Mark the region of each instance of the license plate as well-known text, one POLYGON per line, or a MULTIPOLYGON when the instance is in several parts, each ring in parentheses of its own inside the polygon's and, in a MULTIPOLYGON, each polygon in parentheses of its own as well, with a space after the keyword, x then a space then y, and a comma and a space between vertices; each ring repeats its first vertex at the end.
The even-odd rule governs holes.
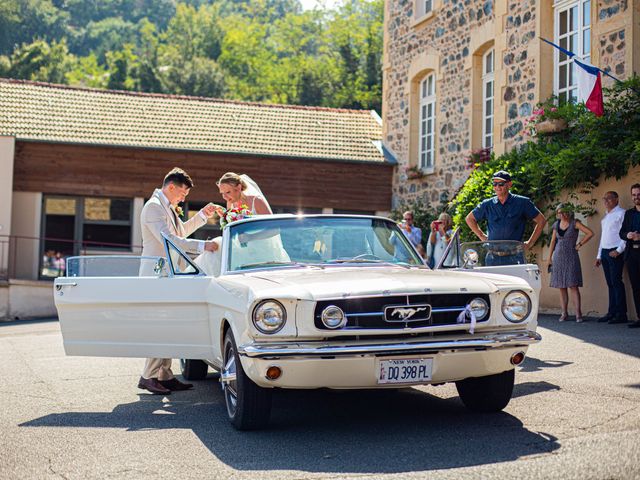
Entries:
POLYGON ((423 383, 431 380, 433 362, 433 358, 406 358, 402 359, 388 359, 379 361, 378 378, 378 384, 407 383, 423 383))

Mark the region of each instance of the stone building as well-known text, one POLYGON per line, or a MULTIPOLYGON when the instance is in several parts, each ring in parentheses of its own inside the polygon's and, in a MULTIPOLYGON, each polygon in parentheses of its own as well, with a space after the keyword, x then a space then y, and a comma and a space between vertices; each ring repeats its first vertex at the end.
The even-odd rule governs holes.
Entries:
MULTIPOLYGON (((452 198, 468 176, 467 157, 472 150, 488 148, 499 154, 523 142, 523 122, 532 112, 536 104, 554 94, 563 99, 576 96, 576 82, 571 60, 540 39, 546 38, 576 53, 580 59, 588 61, 622 79, 640 71, 640 0, 385 0, 383 103, 383 136, 385 144, 398 160, 393 181, 393 205, 419 198, 433 205, 452 198)), ((605 86, 614 80, 604 77, 605 86)))

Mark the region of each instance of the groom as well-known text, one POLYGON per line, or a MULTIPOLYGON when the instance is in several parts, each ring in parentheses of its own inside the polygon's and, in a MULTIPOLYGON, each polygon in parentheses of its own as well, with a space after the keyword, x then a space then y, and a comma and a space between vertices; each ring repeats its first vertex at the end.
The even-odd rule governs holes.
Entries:
MULTIPOLYGON (((205 241, 186 238, 199 228, 206 224, 208 218, 213 217, 216 208, 210 203, 186 222, 182 222, 176 210, 177 205, 185 199, 194 184, 189 175, 180 168, 174 168, 165 176, 162 189, 156 189, 151 197, 143 207, 141 215, 142 239, 143 247, 141 256, 165 256, 162 233, 168 236, 176 246, 187 252, 197 254, 207 251, 217 251, 218 245, 212 241, 205 241)), ((191 389, 194 385, 181 382, 175 378, 171 369, 172 359, 148 358, 137 388, 145 389, 154 394, 160 394, 167 395, 174 391, 191 389)))

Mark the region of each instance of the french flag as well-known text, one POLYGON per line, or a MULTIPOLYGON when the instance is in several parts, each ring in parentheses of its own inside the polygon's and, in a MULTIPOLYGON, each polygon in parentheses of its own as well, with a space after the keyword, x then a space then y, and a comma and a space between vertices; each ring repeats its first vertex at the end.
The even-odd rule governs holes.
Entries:
POLYGON ((604 112, 604 108, 601 77, 600 70, 592 65, 579 61, 574 58, 574 62, 576 66, 578 97, 578 101, 585 103, 586 108, 592 112, 597 116, 602 116, 604 112))

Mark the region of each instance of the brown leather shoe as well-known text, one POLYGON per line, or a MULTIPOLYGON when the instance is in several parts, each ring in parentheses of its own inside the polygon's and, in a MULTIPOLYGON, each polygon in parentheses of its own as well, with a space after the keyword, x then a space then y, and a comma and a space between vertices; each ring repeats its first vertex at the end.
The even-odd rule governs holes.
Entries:
POLYGON ((167 388, 172 391, 177 391, 188 390, 193 388, 193 384, 180 382, 175 377, 169 380, 159 381, 159 382, 163 387, 167 388))
POLYGON ((159 395, 167 395, 171 394, 171 390, 162 385, 159 381, 155 378, 146 379, 141 376, 138 384, 138 388, 146 390, 154 394, 159 395))

